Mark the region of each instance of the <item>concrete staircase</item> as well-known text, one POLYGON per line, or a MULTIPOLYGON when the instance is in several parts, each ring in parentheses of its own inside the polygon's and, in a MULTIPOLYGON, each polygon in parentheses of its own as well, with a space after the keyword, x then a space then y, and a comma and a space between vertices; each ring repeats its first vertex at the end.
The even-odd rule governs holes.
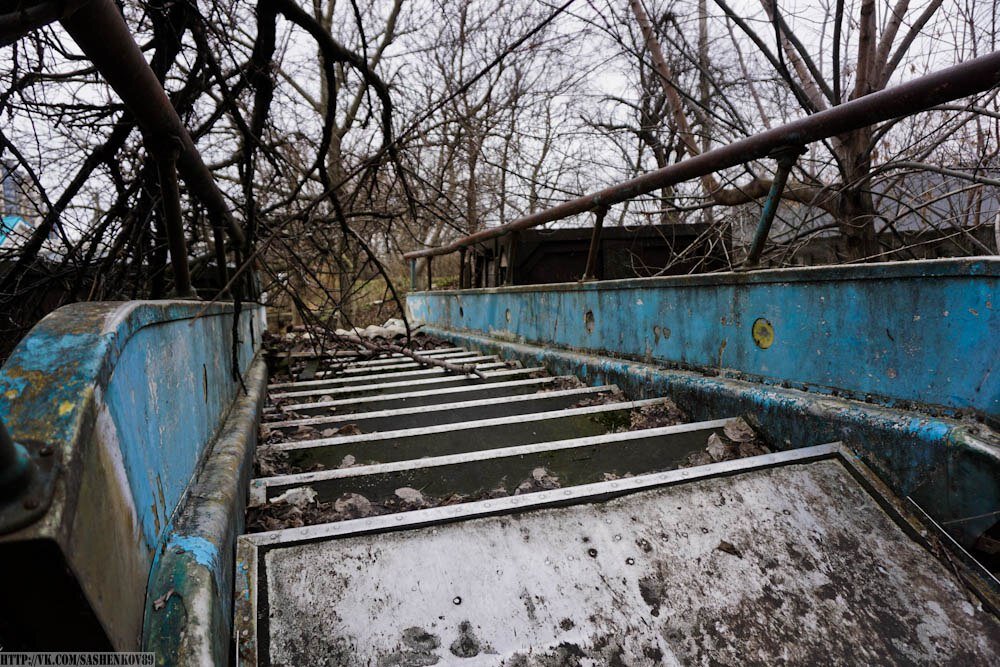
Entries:
POLYGON ((250 528, 259 531, 240 538, 237 568, 236 637, 240 663, 298 665, 638 665, 722 662, 882 662, 886 656, 963 656, 988 662, 1000 654, 1000 624, 969 601, 968 591, 913 532, 914 518, 857 459, 838 443, 771 453, 765 435, 736 414, 690 424, 668 398, 629 400, 614 386, 586 387, 573 377, 552 377, 542 368, 525 368, 473 350, 452 347, 426 352, 432 358, 476 368, 480 376, 419 365, 407 357, 335 357, 309 365, 293 380, 271 382, 257 477, 250 482, 250 528))

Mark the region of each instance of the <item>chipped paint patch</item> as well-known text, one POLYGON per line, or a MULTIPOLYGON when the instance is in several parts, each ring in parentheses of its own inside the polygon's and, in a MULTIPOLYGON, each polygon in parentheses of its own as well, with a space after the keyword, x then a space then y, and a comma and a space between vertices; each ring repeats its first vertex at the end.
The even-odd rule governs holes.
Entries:
MULTIPOLYGON (((32 447, 50 446, 59 460, 61 475, 47 513, 30 526, 0 537, 0 541, 48 540, 55 544, 66 569, 86 595, 72 598, 78 607, 55 610, 38 623, 55 623, 92 613, 103 626, 114 649, 135 650, 140 637, 145 592, 154 556, 161 551, 179 506, 241 387, 231 376, 232 305, 210 304, 200 317, 203 303, 177 301, 118 303, 80 303, 62 307, 39 322, 13 352, 0 373, 0 413, 15 439, 32 447), (208 401, 197 401, 188 409, 193 379, 206 373, 212 390, 208 401)), ((248 306, 242 313, 239 353, 240 366, 245 372, 259 349, 264 314, 260 306, 248 306)), ((208 576, 225 580, 218 554, 208 576)), ((200 559, 208 558, 206 549, 197 550, 200 559)))
POLYGON ((197 563, 213 571, 219 570, 221 563, 217 546, 203 537, 195 535, 173 535, 167 544, 167 550, 178 550, 191 553, 197 563))

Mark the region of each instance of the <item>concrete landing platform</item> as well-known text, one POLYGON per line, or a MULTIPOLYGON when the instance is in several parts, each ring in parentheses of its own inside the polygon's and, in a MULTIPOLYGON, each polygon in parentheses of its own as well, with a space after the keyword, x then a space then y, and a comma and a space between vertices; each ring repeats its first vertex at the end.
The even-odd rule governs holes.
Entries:
POLYGON ((243 580, 237 629, 242 662, 279 665, 503 665, 508 666, 710 664, 1000 664, 1000 623, 958 579, 953 571, 928 551, 917 532, 857 469, 848 452, 834 445, 487 502, 241 537, 239 566, 243 580))

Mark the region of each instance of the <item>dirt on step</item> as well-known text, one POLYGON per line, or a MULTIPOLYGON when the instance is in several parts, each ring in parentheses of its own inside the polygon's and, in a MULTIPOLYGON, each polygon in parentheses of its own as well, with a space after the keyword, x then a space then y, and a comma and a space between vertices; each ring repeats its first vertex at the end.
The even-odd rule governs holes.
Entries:
POLYGON ((571 406, 573 408, 587 407, 601 405, 605 405, 627 401, 627 397, 616 387, 613 389, 589 396, 579 401, 571 406))
POLYGON ((756 429, 755 430, 745 418, 739 417, 726 423, 721 436, 715 433, 708 437, 705 448, 690 455, 679 467, 686 468, 770 453, 771 449, 767 445, 756 429))
POLYGON ((559 479, 544 468, 535 468, 529 477, 519 483, 510 494, 503 485, 471 494, 452 494, 442 497, 432 497, 410 487, 401 487, 388 497, 372 500, 362 495, 353 493, 344 494, 332 502, 318 502, 310 487, 298 487, 272 500, 265 506, 247 508, 247 532, 259 532, 371 517, 385 514, 447 506, 469 502, 493 499, 561 488, 559 479))
POLYGON ((632 411, 628 430, 633 431, 671 426, 690 422, 690 417, 671 400, 667 399, 663 402, 642 406, 632 411))
MULTIPOLYGON (((542 393, 581 388, 586 386, 580 379, 574 376, 560 376, 555 378, 550 382, 545 384, 538 392, 542 393)), ((549 373, 545 371, 535 371, 530 374, 530 378, 543 378, 550 377, 549 373)))

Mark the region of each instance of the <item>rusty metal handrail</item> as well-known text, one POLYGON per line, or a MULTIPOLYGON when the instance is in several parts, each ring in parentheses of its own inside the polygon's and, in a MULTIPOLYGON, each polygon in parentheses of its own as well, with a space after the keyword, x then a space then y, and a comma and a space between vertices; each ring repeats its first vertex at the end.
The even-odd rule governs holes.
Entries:
POLYGON ((632 198, 771 155, 780 150, 801 146, 878 123, 915 114, 935 106, 990 89, 1000 83, 1000 50, 921 77, 889 89, 882 90, 734 142, 588 195, 582 196, 511 222, 466 236, 446 245, 404 253, 404 259, 413 260, 449 254, 471 245, 568 217, 605 208, 632 198))

